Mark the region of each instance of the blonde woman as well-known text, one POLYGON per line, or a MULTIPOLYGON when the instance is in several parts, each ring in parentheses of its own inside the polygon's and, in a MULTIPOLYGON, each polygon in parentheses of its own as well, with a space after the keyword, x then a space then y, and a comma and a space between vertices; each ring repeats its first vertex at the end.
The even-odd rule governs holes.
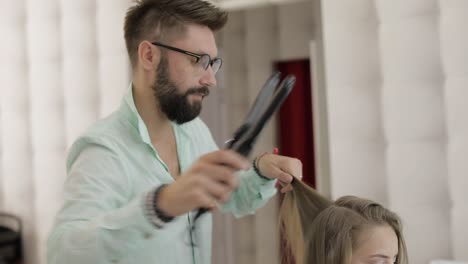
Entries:
POLYGON ((288 263, 293 263, 292 259, 298 264, 388 264, 392 263, 401 264, 408 264, 407 251, 402 231, 401 221, 397 215, 374 201, 351 196, 342 197, 335 201, 331 201, 327 199, 301 181, 292 181, 293 190, 285 195, 280 211, 280 218, 281 228, 292 256, 287 255, 283 258, 288 263))

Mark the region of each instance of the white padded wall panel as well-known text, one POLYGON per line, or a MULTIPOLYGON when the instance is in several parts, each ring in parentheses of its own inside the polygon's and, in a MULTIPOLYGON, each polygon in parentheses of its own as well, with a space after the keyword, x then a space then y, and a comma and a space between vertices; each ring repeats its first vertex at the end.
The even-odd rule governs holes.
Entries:
MULTIPOLYGON (((446 156, 445 145, 422 141, 413 143, 390 143, 387 155, 388 178, 390 202, 391 206, 397 211, 412 208, 416 208, 424 206, 433 206, 434 210, 443 211, 448 215, 448 210, 450 203, 448 198, 446 173, 447 175, 447 170, 445 163, 446 156)), ((418 219, 429 224, 429 220, 423 219, 416 215, 413 215, 418 219)), ((425 225, 418 225, 417 228, 423 228, 425 225)), ((446 227, 449 224, 447 219, 446 227)), ((407 227, 410 229, 415 227, 407 227)))
POLYGON ((373 1, 369 0, 349 1, 339 1, 334 0, 323 2, 324 36, 326 43, 325 49, 326 53, 326 61, 327 69, 329 69, 327 81, 330 86, 334 87, 349 86, 352 84, 358 88, 364 89, 364 85, 369 89, 374 89, 379 91, 380 77, 380 65, 378 46, 378 35, 377 20, 373 1))
POLYGON ((20 216, 23 220, 25 263, 38 264, 45 263, 45 248, 47 236, 57 209, 61 202, 61 192, 65 174, 66 147, 98 117, 116 109, 129 83, 129 66, 124 43, 122 25, 125 11, 131 0, 108 1, 36 0, 19 1, 0 1, 0 34, 6 38, 0 42, 0 139, 0 181, 1 209, 20 216))
MULTIPOLYGON (((17 1, 14 6, 1 10, 0 21, 0 33, 9 40, 0 42, 0 81, 1 85, 0 110, 0 122, 1 130, 0 134, 1 158, 1 165, 0 175, 3 187, 2 193, 4 193, 0 202, 5 210, 14 213, 19 211, 17 199, 24 199, 21 195, 25 195, 24 188, 28 186, 30 174, 27 170, 30 168, 18 159, 20 157, 28 156, 30 151, 30 141, 25 139, 29 138, 28 107, 28 97, 26 65, 25 26, 23 3, 22 1, 17 1), (19 174, 20 182, 17 180, 19 174)), ((30 166, 30 159, 26 157, 25 164, 30 166)))
POLYGON ((385 191, 386 183, 383 176, 385 164, 384 162, 385 158, 382 148, 382 144, 363 141, 342 140, 333 138, 331 142, 332 158, 332 175, 331 179, 332 195, 336 198, 346 195, 353 195, 370 198, 384 204, 387 200, 387 195, 385 191))
POLYGON ((62 23, 61 29, 63 64, 63 82, 65 113, 66 145, 70 146, 73 142, 90 124, 96 120, 98 112, 99 94, 97 83, 98 75, 96 37, 96 24, 95 15, 96 9, 94 0, 61 0, 61 5, 62 23))
POLYGON ((331 184, 331 195, 336 198, 343 195, 350 194, 367 197, 385 203, 386 198, 384 142, 380 118, 380 82, 377 21, 375 11, 374 2, 370 0, 349 1, 329 0, 322 2, 326 64, 330 142, 331 184))
POLYGON ((409 249, 411 263, 427 263, 434 258, 455 258, 466 261, 468 211, 466 207, 468 181, 466 176, 468 148, 468 118, 466 105, 468 78, 468 38, 464 28, 467 21, 468 5, 466 1, 407 0, 389 1, 382 0, 368 1, 323 1, 324 31, 330 139, 332 193, 336 196, 336 191, 362 195, 382 186, 374 182, 364 181, 367 187, 351 181, 359 179, 360 170, 379 174, 377 168, 382 166, 387 188, 388 205, 402 216, 409 249), (368 30, 372 23, 354 26, 359 21, 377 11, 378 23, 378 37, 374 40, 376 34, 368 30), (375 93, 379 98, 355 87, 374 87, 375 83, 382 88, 375 93), (385 137, 385 150, 383 154, 378 152, 380 129, 385 137), (370 49, 367 53, 355 47, 370 49), (375 146, 370 145, 373 134, 375 146), (369 61, 375 62, 374 67, 370 67, 369 61), (357 115, 360 120, 349 120, 357 115), (363 158, 356 161, 355 155, 363 158), (376 108, 373 115, 368 114, 376 108), (371 107, 376 101, 378 106, 371 107))
POLYGON ((391 1, 381 0, 375 0, 377 4, 378 8, 379 16, 382 21, 392 21, 398 23, 406 23, 401 19, 410 19, 414 22, 423 16, 432 15, 436 14, 438 11, 438 5, 437 1, 429 0, 395 0, 391 1))
POLYGON ((405 236, 409 257, 409 263, 413 264, 426 264, 435 259, 451 259, 450 251, 451 245, 450 237, 446 235, 450 233, 450 227, 447 223, 448 213, 430 205, 418 207, 398 210, 399 215, 403 220, 403 231, 405 236), (419 218, 414 217, 416 214, 419 218), (420 245, 424 245, 424 248, 420 245))
POLYGON ((467 203, 468 199, 466 191, 468 188, 468 179, 467 175, 468 167, 468 163, 465 158, 468 157, 468 143, 465 137, 457 137, 453 139, 450 139, 448 151, 448 158, 451 198, 453 202, 451 209, 451 220, 452 250, 454 258, 458 260, 468 261, 468 255, 467 251, 468 245, 468 229, 466 225, 468 222, 468 216, 467 203))
POLYGON ((388 188, 390 205, 398 212, 420 212, 418 213, 404 213, 403 217, 407 233, 407 241, 411 263, 428 263, 431 259, 449 257, 450 253, 448 244, 450 240, 448 210, 450 204, 447 183, 446 142, 442 84, 443 78, 440 56, 438 25, 438 9, 436 0, 426 1, 376 1, 380 22, 380 44, 382 60, 383 90, 383 121, 388 144, 387 159, 388 188), (437 229, 445 231, 439 233, 436 241, 420 235, 433 232, 437 229), (434 214, 442 217, 430 217, 434 214))
POLYGON ((57 0, 38 1, 28 0, 27 5, 27 15, 28 19, 27 28, 28 51, 29 57, 29 85, 30 91, 29 95, 31 106, 31 129, 33 168, 33 182, 35 193, 35 204, 37 245, 39 254, 37 262, 41 263, 45 258, 45 248, 47 236, 53 222, 54 215, 60 204, 62 184, 65 176, 65 153, 62 75, 60 31, 60 21, 59 4, 57 0))
POLYGON ((441 44, 442 48, 441 52, 444 66, 444 70, 449 80, 455 77, 465 77, 468 73, 468 52, 464 52, 468 43, 468 39, 466 35, 467 28, 463 27, 457 27, 461 25, 466 25, 468 18, 466 15, 468 8, 468 2, 463 0, 445 0, 443 1, 439 0, 440 10, 440 25, 441 44))
POLYGON ((438 21, 438 11, 436 1, 432 0, 420 0, 406 1, 402 0, 394 1, 377 0, 377 7, 380 23, 380 39, 382 62, 382 67, 385 74, 385 81, 400 82, 398 85, 407 84, 415 84, 410 81, 418 80, 414 83, 420 84, 421 80, 428 83, 441 82, 443 77, 441 73, 441 69, 439 39, 437 27, 438 21))
POLYGON ((453 254, 454 259, 468 261, 467 252, 468 236, 468 232, 466 227, 466 223, 468 223, 468 215, 466 211, 466 197, 465 199, 465 205, 458 205, 453 208, 451 216, 452 218, 452 224, 451 229, 452 239, 451 243, 452 247, 451 250, 453 254))
POLYGON ((468 201, 468 195, 466 191, 468 188, 468 164, 465 159, 468 155, 468 108, 466 103, 468 96, 468 52, 466 48, 468 44, 468 36, 466 26, 468 22, 468 2, 461 0, 445 0, 439 1, 440 9, 440 23, 441 49, 442 59, 446 80, 444 87, 448 138, 448 158, 449 178, 451 197, 453 204, 451 213, 452 223, 451 229, 452 239, 452 252, 455 259, 459 260, 468 261, 468 228, 466 224, 468 221, 468 209, 465 202, 468 201))
POLYGON ((25 263, 34 263, 37 258, 35 251, 34 237, 35 217, 34 217, 32 176, 31 163, 31 152, 28 85, 26 41, 25 26, 26 19, 25 12, 25 1, 13 1, 7 8, 6 1, 1 1, 0 6, 0 35, 4 36, 5 41, 0 41, 0 99, 0 180, 3 187, 1 201, 3 211, 22 217, 23 229, 22 235, 24 251, 30 253, 25 256, 25 263))
MULTIPOLYGON (((386 194, 384 142, 382 137, 381 118, 379 108, 380 89, 378 83, 374 81, 368 82, 360 80, 349 81, 349 84, 340 83, 341 77, 330 81, 329 87, 339 87, 339 89, 328 89, 328 97, 334 103, 329 105, 331 147, 333 151, 333 161, 337 166, 332 166, 333 172, 331 183, 333 196, 337 197, 348 194, 360 195, 374 199, 380 202, 387 203, 386 194)), ((333 77, 336 73, 331 73, 333 77)), ((368 78, 378 78, 378 76, 368 78)), ((348 76, 354 78, 356 76, 348 76)))
MULTIPOLYGON (((394 80, 389 73, 388 77, 385 70, 385 81, 383 89, 382 101, 384 126, 387 138, 401 142, 426 141, 439 141, 439 144, 445 144, 445 128, 443 102, 441 87, 442 82, 438 79, 435 84, 432 80, 420 80, 414 79, 406 81, 394 80)), ((408 61, 407 63, 417 67, 412 61, 408 61)), ((386 67, 386 63, 383 63, 383 67, 386 67)))
POLYGON ((127 89, 130 82, 130 67, 123 34, 123 24, 125 13, 131 2, 130 0, 100 0, 96 1, 97 7, 97 39, 99 62, 99 76, 100 106, 99 115, 100 117, 108 115, 118 107, 122 97, 127 89))
POLYGON ((333 137, 337 139, 342 139, 342 141, 351 141, 346 137, 351 137, 353 142, 357 142, 360 144, 367 142, 383 145, 382 128, 380 124, 381 120, 380 111, 377 109, 380 97, 379 84, 375 82, 371 83, 353 84, 340 83, 338 75, 336 80, 330 82, 340 89, 329 89, 329 97, 333 99, 335 105, 331 106, 334 111, 330 111, 330 116, 333 121, 330 125, 332 129, 330 132, 333 137))

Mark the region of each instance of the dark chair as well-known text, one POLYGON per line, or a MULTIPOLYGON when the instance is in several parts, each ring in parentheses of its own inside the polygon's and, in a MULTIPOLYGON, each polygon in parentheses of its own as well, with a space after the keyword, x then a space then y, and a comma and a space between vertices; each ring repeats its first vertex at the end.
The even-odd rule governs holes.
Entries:
POLYGON ((0 213, 0 264, 4 264, 17 263, 21 259, 22 255, 21 233, 22 229, 21 220, 17 217, 13 215, 5 213, 0 213))

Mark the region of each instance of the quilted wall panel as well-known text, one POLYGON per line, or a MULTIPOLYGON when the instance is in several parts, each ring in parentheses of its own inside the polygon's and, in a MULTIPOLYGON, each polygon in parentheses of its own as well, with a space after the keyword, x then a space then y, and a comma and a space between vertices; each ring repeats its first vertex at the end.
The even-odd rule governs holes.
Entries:
POLYGON ((28 1, 0 1, 0 32, 8 41, 0 42, 0 82, 2 83, 0 97, 0 150, 1 210, 18 215, 23 219, 23 239, 25 243, 25 263, 45 263, 45 248, 47 236, 56 211, 60 205, 62 185, 65 178, 65 160, 67 149, 75 138, 80 134, 97 118, 108 114, 119 105, 122 95, 129 85, 129 68, 121 26, 124 14, 131 0, 103 1, 86 0, 82 1, 60 0, 28 1))
POLYGON ((466 101, 468 97, 468 36, 466 26, 468 23, 468 2, 460 0, 439 0, 440 14, 440 22, 439 22, 441 46, 441 54, 443 69, 445 80, 443 84, 446 119, 448 140, 447 154, 449 187, 452 202, 451 219, 452 248, 453 258, 461 260, 468 261, 468 228, 466 224, 468 221, 468 208, 465 203, 468 201, 468 195, 466 191, 468 188, 468 164, 465 159, 468 155, 468 110, 466 101))
POLYGON ((466 206, 468 181, 466 176, 467 134, 467 121, 466 92, 468 65, 466 47, 468 40, 464 27, 467 22, 468 4, 464 1, 407 0, 389 1, 382 0, 332 1, 322 1, 323 6, 324 40, 326 62, 331 161, 331 189, 334 197, 346 194, 356 194, 379 200, 400 214, 404 222, 411 263, 428 263, 434 259, 448 259, 467 260, 466 249, 468 245, 466 224, 468 217, 466 206))
POLYGON ((335 198, 350 193, 371 198, 385 203, 387 202, 385 160, 385 144, 381 116, 381 90, 380 59, 378 45, 378 23, 373 2, 372 0, 347 1, 329 0, 322 2, 325 49, 326 54, 327 90, 328 98, 331 176, 331 193, 335 198))
POLYGON ((438 27, 438 1, 395 1, 391 3, 384 1, 376 1, 380 22, 380 43, 382 60, 383 88, 383 116, 386 138, 388 143, 387 154, 388 191, 390 199, 390 206, 400 213, 406 224, 407 241, 412 259, 415 263, 426 263, 435 258, 450 258, 449 197, 448 189, 445 120, 445 111, 443 105, 443 77, 440 55, 440 41, 438 27))
POLYGON ((62 56, 62 52, 60 28, 60 6, 58 0, 49 0, 45 1, 27 1, 26 9, 27 23, 26 31, 29 73, 29 83, 30 121, 31 126, 30 131, 31 143, 32 171, 34 194, 33 205, 35 209, 36 240, 38 253, 38 259, 45 259, 44 248, 49 230, 53 222, 54 214, 59 206, 61 199, 61 184, 64 180, 65 144, 64 103, 62 56))
POLYGON ((131 0, 100 0, 96 2, 97 11, 95 9, 97 33, 98 69, 99 75, 98 79, 99 93, 99 117, 105 116, 111 113, 120 103, 120 101, 128 86, 130 75, 130 68, 127 57, 128 57, 123 38, 123 21, 126 11, 133 1, 131 0))
POLYGON ((61 9, 62 16, 61 41, 63 52, 63 86, 65 113, 65 133, 67 146, 71 145, 78 135, 82 133, 84 128, 88 127, 98 116, 99 97, 100 97, 98 82, 99 78, 98 65, 99 58, 98 54, 96 34, 96 15, 95 17, 96 4, 94 0, 75 1, 62 0, 61 9))
POLYGON ((32 149, 30 135, 31 131, 29 90, 28 61, 25 29, 26 31, 26 1, 13 1, 7 8, 4 0, 0 4, 0 34, 8 37, 8 41, 0 41, 0 48, 0 101, 0 178, 1 194, 0 201, 2 210, 6 211, 19 216, 23 219, 23 238, 26 248, 31 250, 27 258, 31 261, 36 259, 37 252, 35 248, 35 235, 34 231, 36 226, 34 208, 34 192, 32 172, 32 149))

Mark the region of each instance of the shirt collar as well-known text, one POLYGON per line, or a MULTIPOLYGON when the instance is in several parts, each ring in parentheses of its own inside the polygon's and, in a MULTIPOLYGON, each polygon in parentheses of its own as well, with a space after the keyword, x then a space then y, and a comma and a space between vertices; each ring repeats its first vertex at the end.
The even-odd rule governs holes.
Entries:
POLYGON ((143 141, 144 142, 152 146, 151 141, 151 140, 149 136, 148 130, 143 120, 139 114, 136 107, 133 95, 133 83, 130 83, 129 87, 122 101, 122 107, 124 107, 124 112, 129 119, 130 123, 136 128, 140 136, 143 141))

